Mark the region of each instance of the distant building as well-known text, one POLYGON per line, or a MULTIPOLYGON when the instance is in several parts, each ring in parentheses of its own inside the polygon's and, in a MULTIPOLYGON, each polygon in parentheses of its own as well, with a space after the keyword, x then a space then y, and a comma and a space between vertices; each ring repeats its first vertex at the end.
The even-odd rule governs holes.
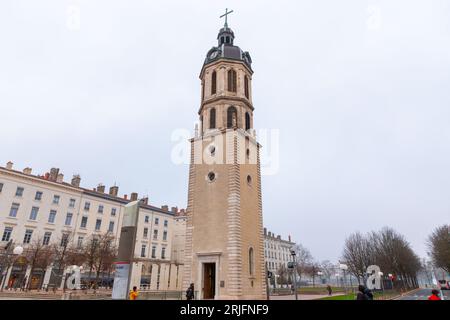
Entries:
POLYGON ((284 265, 287 269, 287 263, 292 260, 290 249, 296 244, 291 241, 291 237, 289 235, 287 240, 282 239, 280 235, 276 235, 264 228, 264 245, 265 261, 267 264, 268 271, 270 271, 275 274, 277 274, 280 267, 284 265))
POLYGON ((173 218, 174 222, 173 221, 172 236, 172 251, 171 256, 173 261, 178 264, 184 264, 185 254, 186 227, 187 214, 184 209, 182 209, 176 213, 173 218))
MULTIPOLYGON (((115 244, 118 246, 125 204, 138 199, 138 193, 133 193, 129 196, 118 197, 118 186, 109 187, 109 192, 105 192, 105 186, 101 184, 92 190, 80 187, 81 176, 75 174, 70 183, 64 182, 64 175, 56 168, 52 168, 49 173, 42 175, 32 175, 32 168, 26 168, 22 171, 15 171, 11 161, 4 167, 0 167, 0 255, 4 254, 4 247, 11 241, 25 249, 36 241, 49 245, 60 242, 69 233, 73 245, 81 247, 89 238, 108 233, 114 236, 115 244)), ((176 284, 181 284, 181 279, 178 279, 178 265, 171 263, 172 243, 172 235, 175 222, 174 218, 179 212, 175 206, 169 211, 168 206, 156 207, 148 204, 148 198, 144 198, 141 203, 136 240, 135 255, 137 266, 137 278, 146 279, 150 287, 155 290, 167 290, 169 285, 174 289, 176 284), (150 284, 152 277, 154 281, 150 284)), ((32 276, 29 264, 25 260, 25 267, 13 265, 10 269, 0 262, 0 271, 3 287, 17 287, 22 280, 31 281, 31 288, 45 287, 50 281, 52 265, 45 270, 35 269, 32 276)))

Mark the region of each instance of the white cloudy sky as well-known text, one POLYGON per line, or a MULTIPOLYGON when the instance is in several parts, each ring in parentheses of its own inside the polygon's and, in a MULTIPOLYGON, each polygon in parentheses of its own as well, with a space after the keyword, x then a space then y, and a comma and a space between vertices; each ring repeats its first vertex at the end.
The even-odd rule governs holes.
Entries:
POLYGON ((378 229, 385 225, 392 226, 405 235, 420 255, 425 255, 424 239, 435 226, 450 222, 450 2, 445 0, 401 0, 218 1, 32 0, 2 0, 0 5, 0 164, 12 160, 18 170, 30 165, 36 173, 43 173, 53 166, 60 167, 68 180, 73 173, 81 173, 83 186, 91 188, 102 182, 108 187, 116 181, 122 194, 136 191, 141 195, 148 194, 152 204, 186 207, 188 166, 171 163, 172 131, 181 128, 192 130, 197 117, 200 95, 199 73, 206 53, 215 43, 218 30, 222 24, 218 17, 226 7, 236 10, 229 22, 236 35, 236 44, 251 52, 254 63, 255 128, 280 129, 280 166, 277 174, 263 177, 264 223, 269 229, 284 236, 289 234, 309 248, 317 259, 338 259, 344 239, 351 232, 378 229), (74 10, 80 12, 79 29, 72 19, 74 10))

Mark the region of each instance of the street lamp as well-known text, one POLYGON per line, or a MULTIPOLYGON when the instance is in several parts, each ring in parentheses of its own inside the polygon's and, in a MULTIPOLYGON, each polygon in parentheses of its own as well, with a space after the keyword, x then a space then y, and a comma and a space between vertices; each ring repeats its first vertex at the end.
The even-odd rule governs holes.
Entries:
POLYGON ((24 249, 23 248, 23 247, 19 245, 20 246, 16 246, 13 251, 13 254, 16 255, 20 255, 22 254, 24 249))
POLYGON ((318 274, 316 275, 318 275, 321 282, 322 282, 322 277, 324 273, 320 271, 316 273, 318 274))
POLYGON ((346 283, 346 271, 348 270, 348 266, 346 264, 342 264, 342 262, 339 266, 339 268, 343 271, 344 281, 344 291, 347 292, 346 283))
POLYGON ((297 267, 296 258, 296 254, 295 250, 291 250, 290 252, 293 259, 293 265, 294 281, 295 299, 298 300, 297 285, 297 274, 296 265, 297 267))

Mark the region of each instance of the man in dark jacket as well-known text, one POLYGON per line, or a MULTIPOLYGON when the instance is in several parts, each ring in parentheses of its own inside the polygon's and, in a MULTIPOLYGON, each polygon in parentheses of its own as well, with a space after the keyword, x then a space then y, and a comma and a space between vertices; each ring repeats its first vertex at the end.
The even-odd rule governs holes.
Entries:
POLYGON ((186 292, 186 299, 189 300, 194 300, 195 293, 194 292, 194 283, 191 283, 189 287, 186 292))
POLYGON ((368 289, 364 286, 363 285, 359 285, 356 300, 371 300, 367 294, 366 293, 368 289))

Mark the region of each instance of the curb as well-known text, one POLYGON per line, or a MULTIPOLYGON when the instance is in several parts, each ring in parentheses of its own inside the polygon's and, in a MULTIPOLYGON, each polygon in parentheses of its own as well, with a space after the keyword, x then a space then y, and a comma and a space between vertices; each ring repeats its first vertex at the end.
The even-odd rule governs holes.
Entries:
POLYGON ((403 297, 404 295, 411 294, 420 290, 422 289, 420 288, 418 288, 416 289, 402 293, 402 294, 395 296, 387 300, 397 300, 399 298, 403 297))

